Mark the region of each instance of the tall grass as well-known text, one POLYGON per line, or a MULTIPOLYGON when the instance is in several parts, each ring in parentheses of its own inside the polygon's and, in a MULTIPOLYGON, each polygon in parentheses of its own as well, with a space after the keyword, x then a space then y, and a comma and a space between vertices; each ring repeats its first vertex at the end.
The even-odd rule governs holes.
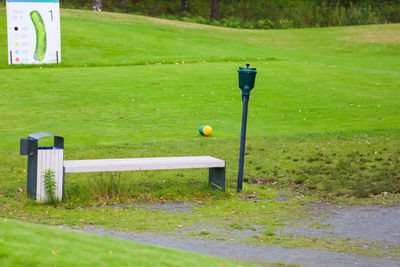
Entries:
MULTIPOLYGON (((400 192, 400 141, 397 131, 375 131, 366 136, 361 132, 353 132, 353 136, 328 134, 319 134, 267 137, 248 135, 244 176, 245 185, 262 193, 264 189, 290 189, 309 194, 316 194, 328 197, 343 196, 366 197, 384 192, 395 193, 400 192)), ((124 203, 136 200, 157 202, 174 201, 184 202, 208 199, 223 199, 235 191, 238 159, 238 139, 217 137, 200 142, 191 139, 137 144, 98 146, 90 145, 67 149, 66 154, 71 159, 92 158, 114 158, 133 155, 138 157, 201 155, 209 155, 224 159, 227 165, 226 181, 227 193, 208 189, 208 169, 194 169, 176 170, 67 174, 65 181, 65 206, 100 205, 111 203, 124 203)), ((19 156, 2 153, 0 159, 5 165, 0 167, 0 171, 6 179, 0 182, 0 194, 9 198, 22 197, 26 182, 26 159, 19 156)))
MULTIPOLYGON (((400 192, 400 150, 398 146, 400 139, 394 136, 382 133, 385 137, 381 138, 378 133, 368 137, 370 143, 365 143, 364 137, 336 137, 332 135, 284 137, 276 138, 249 138, 246 157, 245 182, 254 185, 261 185, 289 188, 298 190, 313 191, 326 196, 345 196, 366 197, 384 192, 396 193, 400 192)), ((130 199, 144 199, 152 201, 176 200, 181 201, 187 201, 194 197, 206 198, 215 197, 220 198, 226 196, 218 192, 212 192, 207 189, 208 177, 206 170, 178 170, 176 171, 157 171, 117 173, 105 173, 79 176, 75 175, 67 176, 67 192, 69 200, 87 203, 93 201, 111 201, 124 202, 130 199)), ((227 186, 228 192, 234 191, 237 171, 238 153, 230 153, 237 150, 237 139, 224 139, 219 143, 209 142, 203 143, 202 149, 211 155, 223 158, 227 163, 227 186)), ((144 145, 126 146, 125 154, 136 154, 140 151, 147 150, 167 149, 162 143, 147 144, 147 149, 144 145)), ((196 153, 192 143, 181 140, 173 143, 177 150, 184 154, 196 153)))

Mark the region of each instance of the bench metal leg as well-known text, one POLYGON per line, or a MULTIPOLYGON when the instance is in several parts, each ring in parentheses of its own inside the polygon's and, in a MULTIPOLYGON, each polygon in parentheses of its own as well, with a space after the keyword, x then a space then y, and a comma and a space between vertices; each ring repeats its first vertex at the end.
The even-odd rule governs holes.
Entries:
POLYGON ((225 167, 221 168, 210 168, 209 171, 209 183, 213 189, 218 189, 224 192, 225 190, 225 167))

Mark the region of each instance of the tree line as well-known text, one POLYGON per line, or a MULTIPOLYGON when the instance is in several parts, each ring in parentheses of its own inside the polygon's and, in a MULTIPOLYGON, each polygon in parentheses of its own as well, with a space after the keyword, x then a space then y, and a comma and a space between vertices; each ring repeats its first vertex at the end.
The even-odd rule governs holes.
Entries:
POLYGON ((103 11, 121 12, 146 15, 165 18, 237 28, 264 29, 283 28, 318 27, 387 23, 400 23, 400 0, 278 0, 161 0, 60 0, 61 6, 71 8, 88 8, 98 11, 103 11))

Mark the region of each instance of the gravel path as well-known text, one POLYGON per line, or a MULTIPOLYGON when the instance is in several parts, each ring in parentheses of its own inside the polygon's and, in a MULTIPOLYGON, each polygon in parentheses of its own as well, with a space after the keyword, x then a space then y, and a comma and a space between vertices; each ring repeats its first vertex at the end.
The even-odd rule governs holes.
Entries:
MULTIPOLYGON (((86 227, 77 231, 79 231, 125 239, 141 243, 180 249, 205 254, 221 257, 261 263, 272 262, 278 262, 290 264, 298 264, 304 266, 385 266, 400 266, 400 258, 379 258, 367 257, 346 253, 298 248, 287 248, 275 246, 255 245, 249 245, 225 241, 203 240, 191 238, 181 238, 174 236, 151 233, 130 233, 114 231, 106 231, 102 229, 90 227, 86 227)), ((300 222, 294 227, 287 228, 280 233, 292 233, 296 235, 300 235, 320 237, 335 236, 366 240, 384 244, 400 246, 400 206, 391 207, 371 206, 353 206, 347 207, 318 204, 310 207, 315 211, 313 220, 305 222, 300 222), (325 227, 318 229, 309 225, 316 222, 325 224, 325 227), (328 214, 328 216, 319 216, 323 214, 328 214)))
POLYGON ((315 207, 317 218, 306 224, 299 223, 296 227, 287 228, 281 233, 291 233, 297 235, 303 235, 315 237, 333 237, 338 236, 346 238, 367 240, 385 244, 391 244, 400 245, 400 206, 387 207, 375 206, 333 206, 324 204, 320 204, 315 207), (317 229, 309 226, 313 223, 319 223, 324 227, 317 229), (329 215, 323 218, 317 217, 319 214, 329 215))
POLYGON ((188 238, 180 238, 169 236, 138 233, 129 233, 114 231, 105 231, 101 229, 94 229, 86 228, 79 231, 125 239, 141 243, 173 248, 204 254, 227 258, 256 262, 276 262, 298 264, 305 266, 382 266, 391 267, 400 266, 400 261, 389 259, 381 259, 369 257, 365 257, 344 253, 296 248, 286 248, 274 246, 262 246, 239 244, 234 243, 208 240, 207 241, 188 238))

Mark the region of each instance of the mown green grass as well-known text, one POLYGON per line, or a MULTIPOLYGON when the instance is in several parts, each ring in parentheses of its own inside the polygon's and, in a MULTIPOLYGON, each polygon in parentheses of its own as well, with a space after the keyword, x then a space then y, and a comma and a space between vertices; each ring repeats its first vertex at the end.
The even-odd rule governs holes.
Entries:
MULTIPOLYGON (((96 143, 131 143, 152 142, 168 139, 197 137, 197 130, 201 125, 210 124, 214 129, 214 137, 235 137, 240 132, 241 100, 237 86, 237 63, 118 67, 34 69, 1 70, 2 78, 3 96, 0 101, 1 119, 8 123, 2 125, 2 138, 1 148, 14 148, 18 137, 22 137, 29 133, 44 130, 60 133, 66 140, 67 147, 96 143), (219 75, 210 79, 210 73, 219 75)), ((396 75, 328 68, 321 70, 320 66, 281 61, 255 63, 259 73, 250 103, 249 116, 249 135, 265 136, 314 132, 345 132, 349 131, 396 128, 399 115, 396 75)))
MULTIPOLYGON (((399 71, 399 65, 393 63, 399 60, 398 49, 398 24, 351 27, 336 27, 320 29, 274 30, 265 31, 261 30, 245 30, 224 28, 131 15, 104 12, 100 14, 88 11, 62 9, 61 14, 62 44, 62 56, 63 66, 127 65, 162 62, 160 63, 215 61, 263 60, 267 58, 277 58, 291 61, 310 62, 341 67, 388 71, 399 71)), ((1 8, 0 13, 0 21, 3 26, 0 30, 0 48, 6 50, 7 45, 5 8, 1 8)), ((7 68, 7 60, 2 60, 0 64, 2 68, 7 68)), ((5 52, 1 58, 7 57, 5 52)))
MULTIPOLYGON (((197 127, 210 123, 214 128, 215 137, 235 137, 240 130, 241 108, 236 69, 244 64, 245 60, 259 60, 251 64, 259 70, 256 85, 250 105, 249 133, 257 136, 319 132, 343 132, 378 129, 396 129, 399 116, 399 47, 394 38, 400 29, 399 25, 385 25, 344 28, 304 29, 285 31, 255 31, 228 29, 152 19, 121 14, 96 14, 88 11, 62 10, 62 30, 63 64, 55 68, 7 68, 6 52, 0 57, 4 69, 0 71, 3 96, 1 100, 0 119, 5 122, 1 127, 2 139, 1 148, 15 148, 16 138, 32 132, 46 130, 60 133, 66 138, 68 146, 78 146, 91 143, 152 142, 167 139, 195 137, 197 127), (231 61, 227 63, 112 67, 120 65, 162 62, 231 61), (101 67, 85 68, 84 64, 101 67), (77 66, 77 68, 61 68, 64 66, 77 66), (122 58, 133 62, 124 63, 122 58)), ((6 48, 6 26, 0 29, 0 47, 6 48)), ((5 13, 1 12, 0 19, 5 23, 5 13)))
MULTIPOLYGON (((312 29, 257 31, 228 29, 127 15, 62 9, 62 64, 57 66, 7 66, 7 53, 0 54, 0 139, 0 215, 30 222, 76 225, 94 224, 114 229, 172 231, 179 225, 189 229, 203 218, 218 223, 224 227, 252 227, 249 218, 254 218, 254 223, 265 227, 271 235, 285 223, 304 215, 301 203, 319 200, 389 204, 399 203, 399 187, 400 51, 398 39, 400 24, 312 29), (26 199, 26 157, 19 156, 19 139, 33 132, 52 132, 65 137, 65 159, 207 155, 223 159, 227 162, 227 193, 212 191, 207 186, 207 170, 192 170, 66 175, 66 200, 55 207, 39 205, 26 199), (281 204, 271 201, 266 212, 260 212, 258 205, 235 195, 241 113, 241 100, 237 82, 237 68, 247 61, 258 70, 256 85, 251 97, 249 111, 244 196, 256 192, 262 201, 284 195, 300 200, 281 204), (95 206, 140 201, 152 202, 189 201, 201 204, 196 210, 197 216, 188 219, 187 213, 174 215, 129 208, 122 212, 107 212, 107 217, 95 206), (196 129, 205 124, 211 125, 215 131, 210 138, 200 137, 196 129), (231 216, 217 212, 209 207, 223 208, 223 203, 229 203, 231 216)), ((6 50, 6 26, 0 27, 0 49, 6 50)), ((0 23, 5 26, 5 11, 0 9, 0 23)), ((289 242, 271 238, 271 242, 289 242)), ((47 138, 42 144, 51 143, 47 138)), ((334 249, 327 245, 319 247, 334 249)))
POLYGON ((75 232, 43 226, 19 222, 12 220, 0 219, 0 265, 5 266, 113 266, 203 266, 252 266, 251 264, 208 256, 177 250, 141 244, 129 241, 101 236, 94 235, 75 232))

